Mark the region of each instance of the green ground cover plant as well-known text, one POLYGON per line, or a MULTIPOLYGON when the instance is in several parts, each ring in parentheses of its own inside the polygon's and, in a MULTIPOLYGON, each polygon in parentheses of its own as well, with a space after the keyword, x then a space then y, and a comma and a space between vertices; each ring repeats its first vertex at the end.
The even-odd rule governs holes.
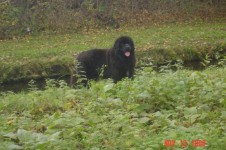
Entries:
POLYGON ((169 60, 174 60, 181 59, 182 61, 201 60, 207 55, 215 59, 215 54, 218 53, 225 56, 226 38, 226 30, 224 22, 214 22, 210 23, 204 22, 195 23, 191 23, 159 25, 145 26, 139 28, 135 27, 122 28, 115 30, 100 30, 74 34, 56 35, 47 35, 27 36, 23 38, 16 38, 12 40, 6 40, 0 41, 0 83, 5 81, 16 80, 26 78, 49 77, 55 75, 61 76, 70 74, 70 69, 74 62, 74 55, 79 52, 85 50, 97 47, 98 48, 107 48, 111 47, 115 39, 122 35, 128 35, 132 37, 136 45, 136 48, 138 63, 145 58, 151 59, 154 63, 163 63, 169 60))
POLYGON ((0 149, 82 149, 149 149, 158 150, 167 148, 164 144, 165 140, 170 139, 176 141, 174 149, 206 149, 217 150, 225 147, 226 133, 226 129, 225 125, 226 121, 226 68, 210 67, 203 71, 192 71, 181 69, 174 71, 164 68, 158 73, 151 67, 137 69, 134 80, 125 79, 114 85, 111 80, 104 80, 97 82, 91 82, 91 86, 89 89, 83 88, 69 88, 64 81, 47 80, 47 85, 44 91, 38 90, 33 82, 30 82, 30 90, 27 92, 16 93, 9 92, 1 93, 0 98, 0 149), (197 139, 206 140, 206 147, 199 147, 192 146, 192 141, 197 139), (187 140, 187 144, 185 148, 181 147, 180 140, 187 140))

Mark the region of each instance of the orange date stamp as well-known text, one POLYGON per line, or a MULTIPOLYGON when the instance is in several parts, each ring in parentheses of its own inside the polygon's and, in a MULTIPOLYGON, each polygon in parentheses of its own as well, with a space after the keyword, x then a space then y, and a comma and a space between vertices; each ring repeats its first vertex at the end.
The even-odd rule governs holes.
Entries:
MULTIPOLYGON (((190 144, 191 144, 192 147, 205 147, 207 145, 206 140, 200 139, 195 139, 197 140, 192 140, 190 144)), ((175 147, 176 145, 176 140, 168 139, 164 141, 164 146, 167 147, 175 147)), ((179 144, 182 148, 186 148, 189 144, 190 143, 186 140, 179 140, 179 144)))

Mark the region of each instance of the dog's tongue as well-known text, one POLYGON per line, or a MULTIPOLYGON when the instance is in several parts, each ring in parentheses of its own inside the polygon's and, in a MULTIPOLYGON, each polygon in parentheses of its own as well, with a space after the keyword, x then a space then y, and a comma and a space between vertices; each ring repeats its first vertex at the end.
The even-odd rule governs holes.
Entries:
POLYGON ((131 56, 130 55, 130 52, 126 52, 123 54, 127 57, 131 56))

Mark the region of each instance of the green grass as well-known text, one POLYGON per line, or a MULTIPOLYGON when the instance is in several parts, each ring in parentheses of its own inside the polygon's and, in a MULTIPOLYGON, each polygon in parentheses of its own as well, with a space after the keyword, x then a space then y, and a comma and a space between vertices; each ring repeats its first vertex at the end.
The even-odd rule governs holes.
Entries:
POLYGON ((177 24, 157 26, 141 27, 124 29, 105 31, 104 30, 86 34, 78 34, 49 36, 45 35, 39 36, 32 36, 21 39, 17 39, 8 41, 1 41, 1 48, 0 54, 2 58, 7 57, 11 57, 17 60, 25 58, 38 58, 55 56, 68 55, 80 51, 88 49, 97 47, 102 48, 107 48, 112 46, 115 39, 121 35, 127 35, 132 36, 135 42, 137 50, 146 50, 151 48, 156 49, 193 48, 194 50, 197 46, 214 45, 222 43, 226 40, 225 31, 226 33, 225 23, 204 23, 202 24, 177 24))
POLYGON ((51 149, 137 149, 135 150, 151 149, 156 150, 167 149, 164 145, 164 141, 168 139, 176 140, 175 149, 185 149, 180 146, 180 140, 187 140, 188 144, 186 149, 207 149, 216 150, 221 149, 226 146, 225 140, 226 140, 225 124, 226 114, 226 68, 209 68, 203 72, 197 71, 179 70, 175 72, 164 68, 161 73, 157 73, 151 68, 147 67, 142 70, 137 70, 137 74, 133 81, 126 79, 115 84, 108 80, 97 82, 91 82, 90 89, 83 88, 77 89, 71 89, 62 81, 58 82, 51 80, 47 81, 47 85, 46 90, 42 91, 37 90, 32 84, 29 92, 16 94, 8 92, 0 94, 0 149, 38 149, 42 150, 51 149), (207 147, 192 147, 192 140, 206 140, 207 147))
MULTIPOLYGON (((106 30, 94 31, 90 33, 77 34, 55 35, 47 36, 49 35, 29 36, 23 38, 5 41, 0 41, 0 82, 29 77, 44 76, 41 74, 45 74, 50 77, 51 73, 46 65, 50 62, 54 65, 63 66, 70 66, 73 62, 75 54, 81 51, 93 48, 111 48, 116 38, 122 35, 130 35, 134 40, 138 57, 142 59, 143 55, 151 57, 154 62, 159 63, 163 62, 167 59, 172 60, 180 59, 185 60, 191 60, 200 56, 208 54, 210 55, 214 55, 215 51, 225 50, 226 44, 226 23, 194 23, 192 24, 175 24, 155 26, 138 27, 134 28, 135 27, 124 28, 117 30, 106 30), (41 67, 36 69, 41 71, 37 72, 30 69, 29 63, 34 64, 41 67), (16 75, 14 70, 19 70, 16 75), (47 70, 46 73, 42 73, 43 70, 47 70), (23 72, 19 69, 24 67, 23 72)), ((66 70, 62 70, 62 72, 70 73, 66 70)))

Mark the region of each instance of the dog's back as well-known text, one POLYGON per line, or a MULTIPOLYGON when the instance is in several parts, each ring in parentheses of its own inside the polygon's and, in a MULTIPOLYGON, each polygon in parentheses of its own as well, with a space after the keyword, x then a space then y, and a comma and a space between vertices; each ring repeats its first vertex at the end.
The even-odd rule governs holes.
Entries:
POLYGON ((99 76, 101 72, 103 67, 107 65, 107 60, 106 56, 107 50, 101 49, 93 49, 91 50, 85 51, 80 53, 77 57, 78 69, 78 74, 83 75, 84 75, 88 78, 86 79, 97 79, 99 76))

